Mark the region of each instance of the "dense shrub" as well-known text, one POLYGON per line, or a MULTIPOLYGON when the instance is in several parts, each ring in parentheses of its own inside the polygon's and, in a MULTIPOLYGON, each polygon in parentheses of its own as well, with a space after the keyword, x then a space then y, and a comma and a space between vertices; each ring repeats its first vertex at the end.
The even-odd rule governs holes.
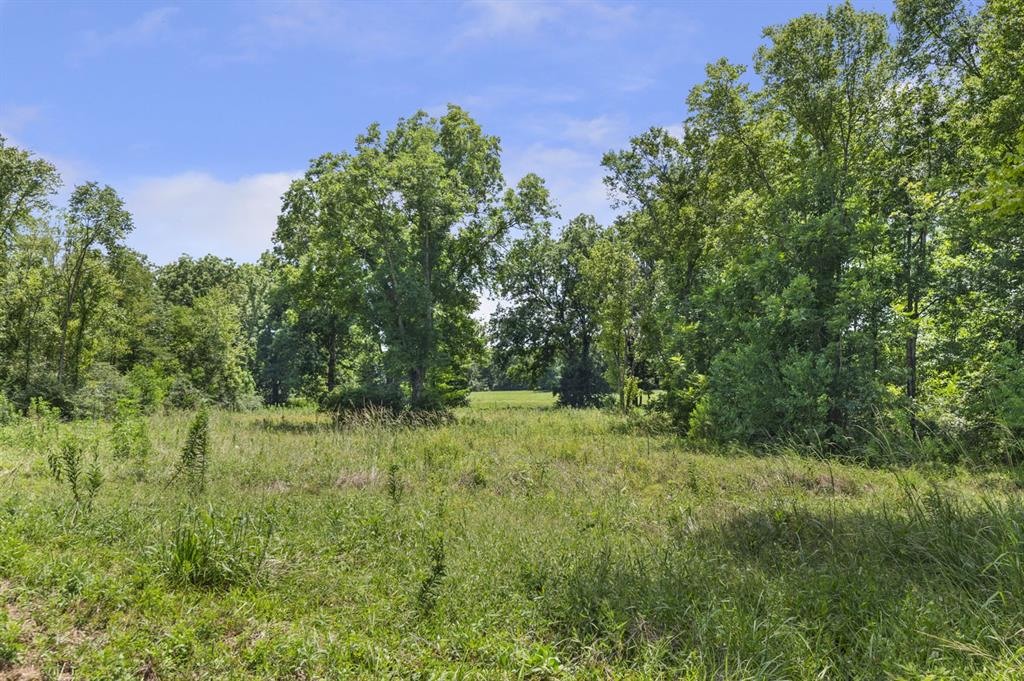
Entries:
POLYGON ((146 421, 141 417, 133 403, 126 400, 119 404, 117 415, 112 426, 111 435, 112 448, 114 457, 118 459, 139 462, 144 461, 152 451, 152 444, 149 437, 146 421))
POLYGON ((590 407, 599 405, 604 395, 608 393, 609 387, 607 382, 603 375, 603 370, 595 361, 592 354, 588 354, 581 357, 573 357, 562 367, 557 389, 559 405, 573 407, 590 407))
POLYGON ((97 363, 91 366, 81 387, 73 393, 70 399, 71 415, 77 418, 109 418, 115 415, 119 401, 129 395, 129 381, 114 367, 105 363, 97 363))
POLYGON ((7 425, 17 420, 18 414, 16 407, 3 393, 0 393, 0 426, 7 425))
POLYGON ((321 401, 321 408, 331 413, 340 414, 347 412, 364 410, 370 408, 387 410, 396 413, 402 411, 405 405, 405 397, 401 388, 396 384, 373 384, 365 386, 338 388, 326 395, 321 401))
POLYGON ((151 364, 146 365, 137 364, 127 373, 127 379, 132 399, 142 413, 150 414, 154 412, 163 404, 174 381, 172 377, 167 376, 160 366, 151 364))
POLYGON ((193 385, 190 379, 183 375, 178 375, 172 381, 167 393, 166 402, 169 406, 180 409, 195 409, 205 402, 205 397, 203 393, 193 385))

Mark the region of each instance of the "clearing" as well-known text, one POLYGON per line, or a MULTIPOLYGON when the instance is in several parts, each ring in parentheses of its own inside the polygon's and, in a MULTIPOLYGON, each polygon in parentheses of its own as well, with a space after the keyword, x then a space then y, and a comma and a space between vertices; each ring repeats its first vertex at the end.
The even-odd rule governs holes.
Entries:
POLYGON ((411 429, 366 422, 336 429, 325 415, 295 410, 212 413, 208 484, 200 494, 174 474, 192 414, 153 415, 147 422, 155 450, 144 460, 116 460, 111 453, 109 424, 21 422, 0 431, 0 678, 336 678, 398 676, 465 678, 922 678, 1019 678, 1024 652, 1024 512, 1020 499, 1021 478, 1010 472, 941 468, 881 470, 787 455, 759 456, 633 432, 621 418, 599 410, 557 410, 546 393, 477 393, 451 424, 411 429), (46 458, 71 431, 85 444, 87 470, 94 450, 103 479, 91 510, 52 476, 46 458))

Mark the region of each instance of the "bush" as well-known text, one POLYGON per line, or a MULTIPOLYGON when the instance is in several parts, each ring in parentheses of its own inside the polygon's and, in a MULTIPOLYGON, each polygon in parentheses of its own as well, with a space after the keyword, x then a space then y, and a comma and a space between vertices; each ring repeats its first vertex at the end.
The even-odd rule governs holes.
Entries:
POLYGON ((600 368, 589 355, 582 358, 572 358, 562 369, 557 391, 559 405, 573 407, 593 407, 601 404, 603 396, 608 393, 609 387, 600 368))
POLYGON ((164 402, 174 380, 164 374, 160 367, 156 365, 139 365, 134 366, 127 374, 127 380, 132 399, 142 413, 151 414, 164 402))
POLYGON ((48 467, 54 480, 59 483, 66 483, 71 493, 76 509, 83 509, 87 512, 91 511, 96 496, 103 482, 103 477, 98 465, 97 457, 95 452, 87 469, 84 462, 84 448, 78 440, 70 438, 61 443, 60 451, 51 451, 47 458, 48 467))
POLYGON ((467 372, 458 367, 446 366, 436 368, 428 373, 428 386, 421 398, 420 403, 409 405, 415 409, 433 411, 444 410, 468 405, 471 387, 467 372))
POLYGON ((118 409, 117 417, 112 426, 111 437, 113 453, 115 458, 125 460, 144 461, 152 451, 152 444, 149 437, 146 422, 139 414, 133 403, 123 400, 118 409))
POLYGON ((0 426, 8 425, 14 422, 18 419, 18 413, 15 406, 4 394, 0 393, 0 426))
POLYGON ((195 409, 205 402, 205 397, 202 392, 195 387, 189 378, 183 375, 178 375, 173 379, 167 392, 166 403, 174 408, 190 410, 195 409))
POLYGON ((76 418, 110 418, 115 414, 119 401, 127 397, 129 393, 129 382, 112 365, 104 363, 96 363, 89 369, 83 384, 70 398, 70 407, 71 415, 76 418))
POLYGON ((237 411, 254 411, 264 407, 264 402, 261 396, 255 393, 245 393, 237 396, 232 404, 226 406, 237 411))
POLYGON ((344 388, 337 388, 325 396, 321 402, 322 409, 337 415, 369 409, 381 409, 394 413, 402 411, 405 405, 405 398, 400 386, 393 384, 375 384, 373 385, 344 388))
POLYGON ((162 551, 166 576, 173 584, 206 588, 224 588, 253 581, 258 578, 265 563, 270 541, 273 534, 272 518, 265 514, 257 516, 243 514, 233 518, 220 517, 211 509, 189 512, 179 519, 175 528, 165 543, 162 551))

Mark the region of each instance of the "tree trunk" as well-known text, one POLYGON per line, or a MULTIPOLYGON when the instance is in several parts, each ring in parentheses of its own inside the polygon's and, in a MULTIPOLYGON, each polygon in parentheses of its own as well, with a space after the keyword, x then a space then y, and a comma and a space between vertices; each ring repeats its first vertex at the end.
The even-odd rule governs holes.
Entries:
POLYGON ((333 391, 336 385, 337 377, 337 351, 336 334, 332 331, 327 338, 327 347, 328 353, 327 364, 326 387, 328 392, 333 391))
POLYGON ((911 316, 911 329, 908 334, 906 342, 906 361, 907 367, 906 390, 906 396, 908 400, 910 413, 910 424, 912 433, 915 440, 919 438, 919 424, 916 412, 917 382, 917 352, 918 330, 917 312, 915 308, 911 316))
POLYGON ((419 406, 423 397, 424 392, 425 370, 422 366, 418 366, 410 369, 411 403, 415 406, 419 406))

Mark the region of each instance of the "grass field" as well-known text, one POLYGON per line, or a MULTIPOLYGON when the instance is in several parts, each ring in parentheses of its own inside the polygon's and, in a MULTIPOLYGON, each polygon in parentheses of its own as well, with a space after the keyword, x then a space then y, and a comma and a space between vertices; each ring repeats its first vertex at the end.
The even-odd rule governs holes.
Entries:
POLYGON ((470 397, 470 405, 473 410, 486 409, 531 408, 546 408, 555 406, 555 397, 551 392, 539 391, 516 390, 514 391, 492 391, 472 393, 470 397))
POLYGON ((324 416, 301 411, 214 412, 206 491, 195 493, 175 471, 191 415, 156 415, 147 422, 155 450, 143 461, 112 458, 109 424, 24 422, 0 431, 0 678, 152 679, 351 678, 560 678, 821 679, 844 678, 1020 679, 1024 658, 1024 516, 1019 475, 1012 471, 971 472, 951 469, 876 470, 803 458, 714 451, 666 438, 631 434, 617 417, 602 412, 531 408, 550 404, 545 394, 476 395, 449 425, 408 429, 363 423, 336 430, 324 416), (49 473, 48 457, 71 432, 84 442, 87 470, 94 450, 103 479, 90 509, 49 473))

